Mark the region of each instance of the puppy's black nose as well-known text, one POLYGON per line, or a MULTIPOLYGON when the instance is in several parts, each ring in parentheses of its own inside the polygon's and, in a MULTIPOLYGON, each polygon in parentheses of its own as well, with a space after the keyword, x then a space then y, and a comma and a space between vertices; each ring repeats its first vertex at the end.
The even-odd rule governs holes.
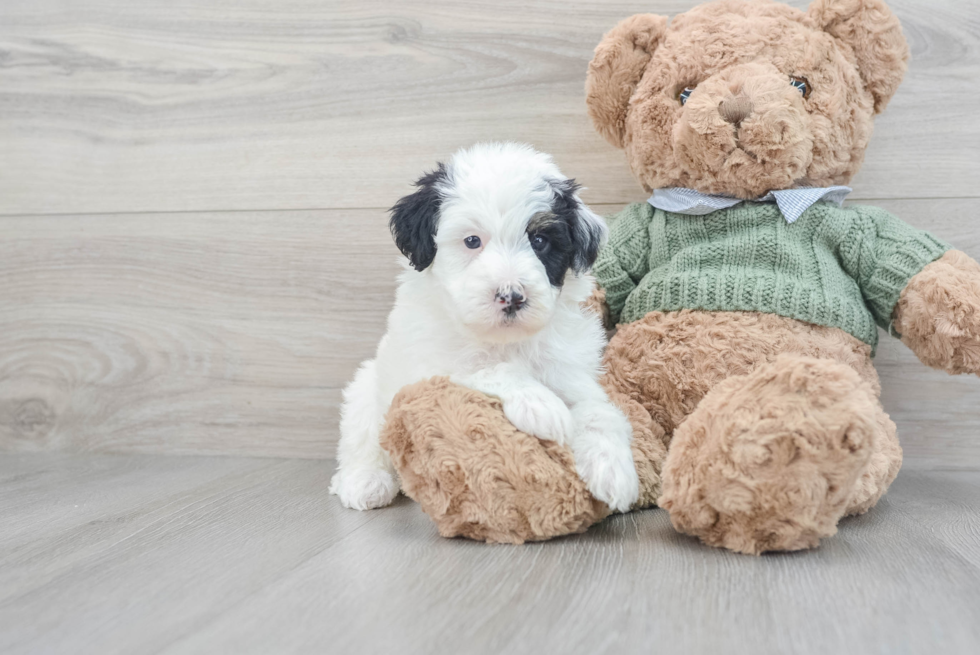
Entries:
POLYGON ((495 297, 497 304, 508 317, 513 315, 524 306, 526 300, 523 294, 518 291, 498 291, 495 297))

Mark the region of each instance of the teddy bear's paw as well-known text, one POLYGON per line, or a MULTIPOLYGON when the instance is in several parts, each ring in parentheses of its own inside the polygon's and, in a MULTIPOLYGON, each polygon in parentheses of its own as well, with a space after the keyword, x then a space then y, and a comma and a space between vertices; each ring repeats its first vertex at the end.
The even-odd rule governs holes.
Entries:
POLYGON ((939 259, 928 265, 911 279, 902 293, 894 311, 894 327, 901 335, 902 341, 927 365, 955 374, 969 373, 980 374, 980 265, 964 253, 950 249, 939 259))
POLYGON ((604 502, 614 511, 625 512, 637 501, 639 494, 639 480, 628 440, 626 441, 603 438, 578 447, 574 451, 577 472, 595 498, 604 502))
POLYGON ((337 495, 344 506, 351 509, 364 510, 388 506, 399 492, 399 486, 391 472, 385 469, 362 468, 347 470, 343 469, 339 470, 334 474, 329 491, 332 495, 337 495))
POLYGON ((570 410, 558 396, 543 386, 529 388, 503 400, 503 408, 505 416, 518 430, 542 439, 562 444, 566 443, 572 432, 573 422, 570 410))

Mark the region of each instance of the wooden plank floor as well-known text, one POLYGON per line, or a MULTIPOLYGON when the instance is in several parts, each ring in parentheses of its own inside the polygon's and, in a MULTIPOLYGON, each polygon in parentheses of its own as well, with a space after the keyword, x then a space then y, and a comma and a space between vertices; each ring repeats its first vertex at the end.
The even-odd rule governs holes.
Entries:
POLYGON ((610 518, 583 535, 516 547, 441 539, 417 505, 402 497, 390 508, 363 513, 344 509, 326 493, 332 462, 251 458, 25 454, 0 457, 0 652, 9 653, 474 653, 619 653, 626 652, 737 653, 977 653, 980 645, 980 472, 903 472, 880 505, 866 515, 844 520, 837 535, 812 552, 754 557, 707 548, 674 532, 661 509, 610 518))

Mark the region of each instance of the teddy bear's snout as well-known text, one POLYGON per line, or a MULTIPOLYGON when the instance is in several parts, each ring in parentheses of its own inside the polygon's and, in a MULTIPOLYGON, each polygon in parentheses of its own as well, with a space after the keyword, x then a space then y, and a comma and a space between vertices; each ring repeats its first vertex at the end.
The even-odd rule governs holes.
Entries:
POLYGON ((738 127, 744 119, 751 115, 753 108, 752 100, 746 94, 740 94, 731 97, 721 102, 719 106, 719 111, 721 116, 725 121, 738 127))
POLYGON ((813 157, 814 141, 809 116, 798 89, 791 84, 791 78, 771 64, 764 62, 751 62, 727 68, 702 80, 677 112, 677 123, 671 134, 673 151, 678 169, 684 172, 683 184, 707 193, 717 193, 743 197, 759 197, 774 189, 783 189, 805 177, 813 157))

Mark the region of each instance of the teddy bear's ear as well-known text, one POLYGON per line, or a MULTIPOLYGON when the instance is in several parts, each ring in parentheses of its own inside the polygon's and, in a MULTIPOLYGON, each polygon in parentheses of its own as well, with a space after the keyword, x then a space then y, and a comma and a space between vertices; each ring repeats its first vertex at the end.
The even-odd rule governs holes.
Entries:
POLYGON ((814 0, 808 9, 807 15, 818 27, 851 47, 856 58, 857 67, 867 89, 873 94, 875 114, 882 112, 900 84, 906 70, 909 50, 898 19, 882 0, 814 0))
POLYGON ((605 35, 597 47, 589 68, 586 83, 586 97, 589 114, 598 132, 614 146, 622 148, 628 103, 648 64, 654 51, 663 39, 667 29, 668 18, 651 14, 638 14, 625 19, 605 35))

